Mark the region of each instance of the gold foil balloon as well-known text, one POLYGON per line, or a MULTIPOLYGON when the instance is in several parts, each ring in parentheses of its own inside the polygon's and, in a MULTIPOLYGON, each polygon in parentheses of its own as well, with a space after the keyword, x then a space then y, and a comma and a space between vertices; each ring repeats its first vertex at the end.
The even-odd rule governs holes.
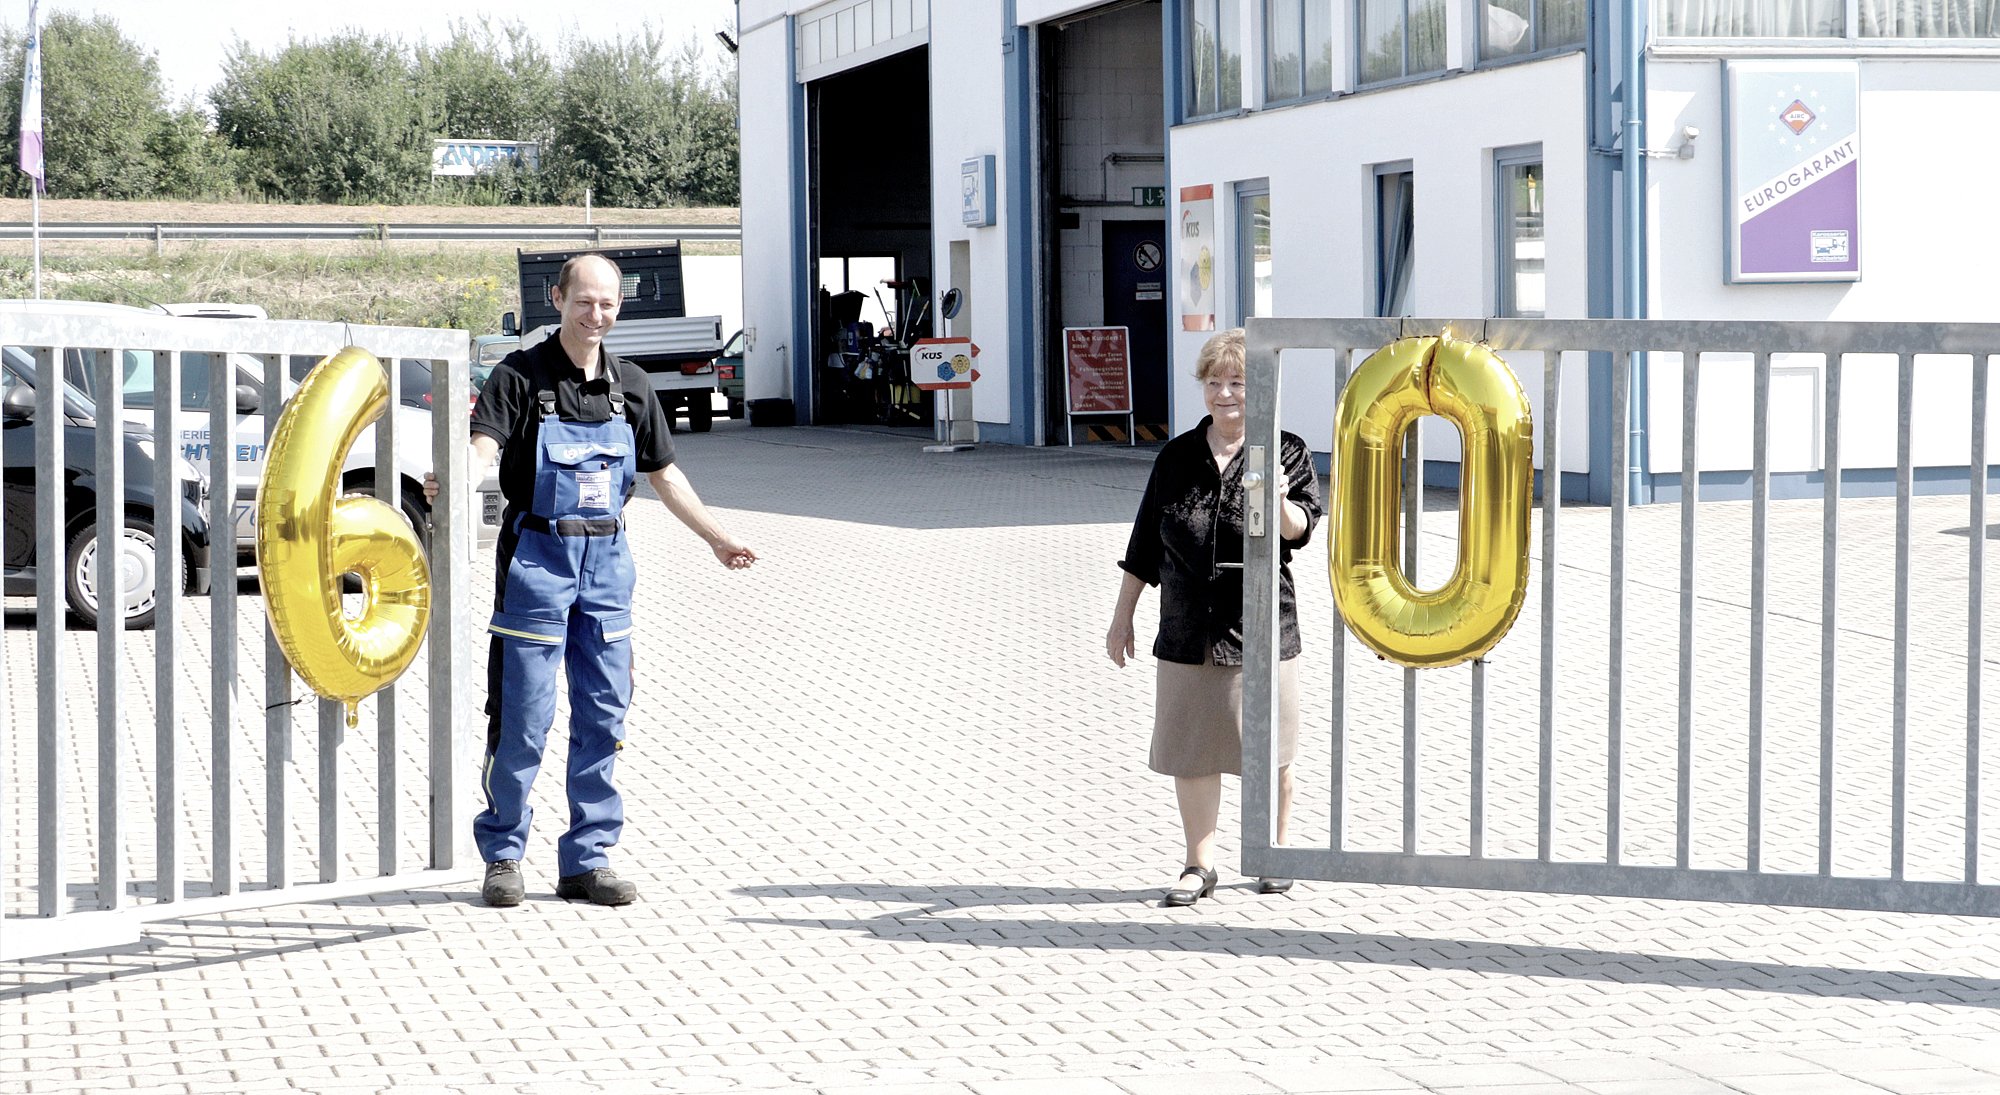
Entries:
POLYGON ((1384 658, 1415 668, 1445 667, 1484 655, 1508 632, 1524 600, 1528 576, 1529 513, 1532 501, 1532 427, 1530 407, 1514 374, 1485 346, 1445 338, 1404 338, 1374 353, 1353 373, 1338 402, 1334 436, 1330 577, 1338 609, 1355 636, 1384 658), (1450 578, 1436 590, 1418 591, 1401 569, 1401 457, 1405 430, 1430 413, 1454 422, 1462 434, 1459 558, 1450 578))
POLYGON ((388 407, 388 381, 380 360, 351 346, 317 364, 277 419, 256 501, 256 555, 271 626, 289 663, 315 693, 346 704, 349 725, 354 725, 358 701, 395 680, 413 660, 423 640, 430 609, 430 581, 424 552, 411 526, 397 510, 373 497, 341 497, 341 468, 353 443, 388 407), (343 609, 342 577, 350 573, 360 576, 363 605, 352 618, 343 609))

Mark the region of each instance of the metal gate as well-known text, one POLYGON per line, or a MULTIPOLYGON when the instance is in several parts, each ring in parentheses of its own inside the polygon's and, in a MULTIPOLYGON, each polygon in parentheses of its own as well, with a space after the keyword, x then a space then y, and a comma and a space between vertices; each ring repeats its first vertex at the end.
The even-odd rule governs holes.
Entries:
MULTIPOLYGON (((448 498, 465 499, 469 340, 463 332, 253 320, 179 319, 36 302, 0 313, 10 387, 33 375, 32 419, 24 395, 10 402, 7 432, 33 432, 33 472, 8 460, 8 512, 0 543, 31 534, 36 565, 32 631, 15 610, 0 631, 0 960, 135 943, 144 922, 462 881, 479 870, 468 835, 477 753, 468 735, 467 618, 471 506, 438 505, 432 516, 430 651, 401 682, 365 701, 361 733, 349 734, 340 705, 319 700, 315 721, 294 727, 293 704, 315 699, 297 686, 263 619, 261 599, 237 578, 236 513, 250 487, 235 466, 275 429, 279 397, 268 398, 261 439, 235 436, 240 388, 282 394, 294 370, 353 343, 389 362, 390 407, 396 407, 404 359, 429 365, 433 430, 429 453, 448 498), (105 593, 152 581, 158 614, 151 630, 125 630, 120 611, 102 611, 94 634, 69 628, 65 583, 78 579, 105 593), (207 551, 212 577, 207 597, 186 592, 190 552, 207 551), (95 552, 96 567, 69 561, 86 528, 121 550, 95 552), (128 451, 152 464, 150 483, 126 475, 128 451), (94 436, 92 454, 65 453, 65 436, 94 436), (211 456, 205 478, 182 457, 189 445, 211 456), (150 404, 149 429, 128 419, 126 401, 150 404), (20 509, 32 474, 32 517, 20 509), (127 537, 152 546, 127 554, 127 537), (204 410, 207 435, 189 423, 204 410), (152 551, 151 573, 133 561, 152 551), (212 380, 204 397, 190 378, 212 380)), ((398 506, 396 413, 376 426, 375 494, 398 506)))
MULTIPOLYGON (((1327 720, 1307 708, 1303 725, 1331 727, 1327 770, 1330 799, 1304 803, 1294 814, 1326 813, 1326 840, 1275 845, 1276 541, 1252 535, 1245 550, 1244 873, 1330 880, 1989 915, 2000 913, 2000 891, 1987 879, 2000 847, 1983 783, 1984 568, 1987 515, 1990 356, 2000 352, 2000 324, 1254 319, 1247 323, 1249 485, 1276 511, 1281 393, 1308 368, 1342 386, 1358 358, 1408 333, 1484 341, 1530 382, 1542 487, 1564 471, 1565 432, 1590 427, 1590 410, 1564 412, 1588 387, 1608 381, 1610 506, 1564 506, 1561 490, 1542 489, 1529 553, 1537 555, 1521 620, 1487 658, 1456 669, 1415 671, 1378 661, 1343 631, 1308 638, 1304 678, 1326 667, 1327 720), (1630 506, 1637 438, 1656 442, 1649 472, 1671 465, 1678 428, 1677 506, 1630 506), (1661 414, 1632 414, 1634 383, 1661 414)), ((1404 446, 1403 567, 1420 588, 1434 587, 1448 570, 1418 578, 1421 548, 1455 553, 1455 544, 1426 526, 1418 429, 1404 446)), ((1324 531, 1294 562, 1298 586, 1324 581, 1324 531)), ((1318 742, 1305 743, 1299 764, 1317 764, 1318 742)))

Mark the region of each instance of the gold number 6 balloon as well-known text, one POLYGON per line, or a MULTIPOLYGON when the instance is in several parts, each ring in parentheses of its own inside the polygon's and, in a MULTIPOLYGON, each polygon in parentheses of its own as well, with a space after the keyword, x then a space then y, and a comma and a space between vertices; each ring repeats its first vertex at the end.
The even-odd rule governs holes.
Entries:
POLYGON ((413 660, 424 636, 430 608, 430 581, 424 553, 415 533, 397 510, 372 497, 341 497, 340 470, 353 443, 388 407, 388 380, 381 362, 368 352, 350 346, 317 365, 278 417, 256 501, 256 555, 272 628, 288 661, 315 693, 346 704, 349 726, 355 725, 358 701, 396 679, 413 660), (349 616, 343 608, 342 577, 350 573, 360 576, 363 600, 358 616, 349 616))
POLYGON ((1336 412, 1330 578, 1338 609, 1356 637, 1384 658, 1412 668, 1438 668, 1482 656, 1501 640, 1516 618, 1526 592, 1532 480, 1532 426, 1530 408, 1517 379, 1501 359, 1483 346, 1445 338, 1403 338, 1374 353, 1356 370, 1341 394, 1336 412), (1404 431, 1429 413, 1454 422, 1463 436, 1459 557, 1451 577, 1437 590, 1418 591, 1401 568, 1401 456, 1404 431))

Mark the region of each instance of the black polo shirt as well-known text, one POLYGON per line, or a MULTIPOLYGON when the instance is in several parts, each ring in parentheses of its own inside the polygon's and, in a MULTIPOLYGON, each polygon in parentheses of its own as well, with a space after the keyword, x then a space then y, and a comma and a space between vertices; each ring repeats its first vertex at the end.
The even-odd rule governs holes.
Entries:
POLYGON ((643 475, 666 467, 675 460, 668 422, 646 373, 631 361, 603 352, 605 367, 596 379, 587 381, 582 370, 571 362, 556 334, 532 347, 511 353, 496 367, 481 390, 470 424, 471 433, 490 436, 500 443, 499 480, 509 511, 524 509, 533 502, 536 445, 543 412, 536 397, 541 390, 554 392, 557 414, 568 422, 601 422, 610 419, 610 382, 614 377, 625 396, 625 415, 634 432, 636 471, 643 475))

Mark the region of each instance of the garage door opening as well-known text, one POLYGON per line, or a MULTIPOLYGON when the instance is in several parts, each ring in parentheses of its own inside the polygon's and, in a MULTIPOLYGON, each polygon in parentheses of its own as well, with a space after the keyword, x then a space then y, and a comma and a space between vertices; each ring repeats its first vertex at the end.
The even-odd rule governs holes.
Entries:
MULTIPOLYGON (((1064 328, 1124 327, 1131 372, 1131 427, 1141 442, 1167 437, 1170 352, 1166 290, 1166 141, 1161 4, 1148 1, 1118 3, 1045 25, 1042 35, 1041 117, 1044 206, 1048 211, 1044 243, 1048 322, 1045 366, 1045 436, 1055 443, 1069 436, 1064 328)), ((1128 442, 1128 418, 1123 414, 1075 418, 1076 441, 1128 442)))
POLYGON ((930 431, 932 398, 910 382, 907 346, 933 332, 930 122, 928 47, 919 47, 808 83, 809 214, 813 244, 813 422, 862 423, 930 431))

